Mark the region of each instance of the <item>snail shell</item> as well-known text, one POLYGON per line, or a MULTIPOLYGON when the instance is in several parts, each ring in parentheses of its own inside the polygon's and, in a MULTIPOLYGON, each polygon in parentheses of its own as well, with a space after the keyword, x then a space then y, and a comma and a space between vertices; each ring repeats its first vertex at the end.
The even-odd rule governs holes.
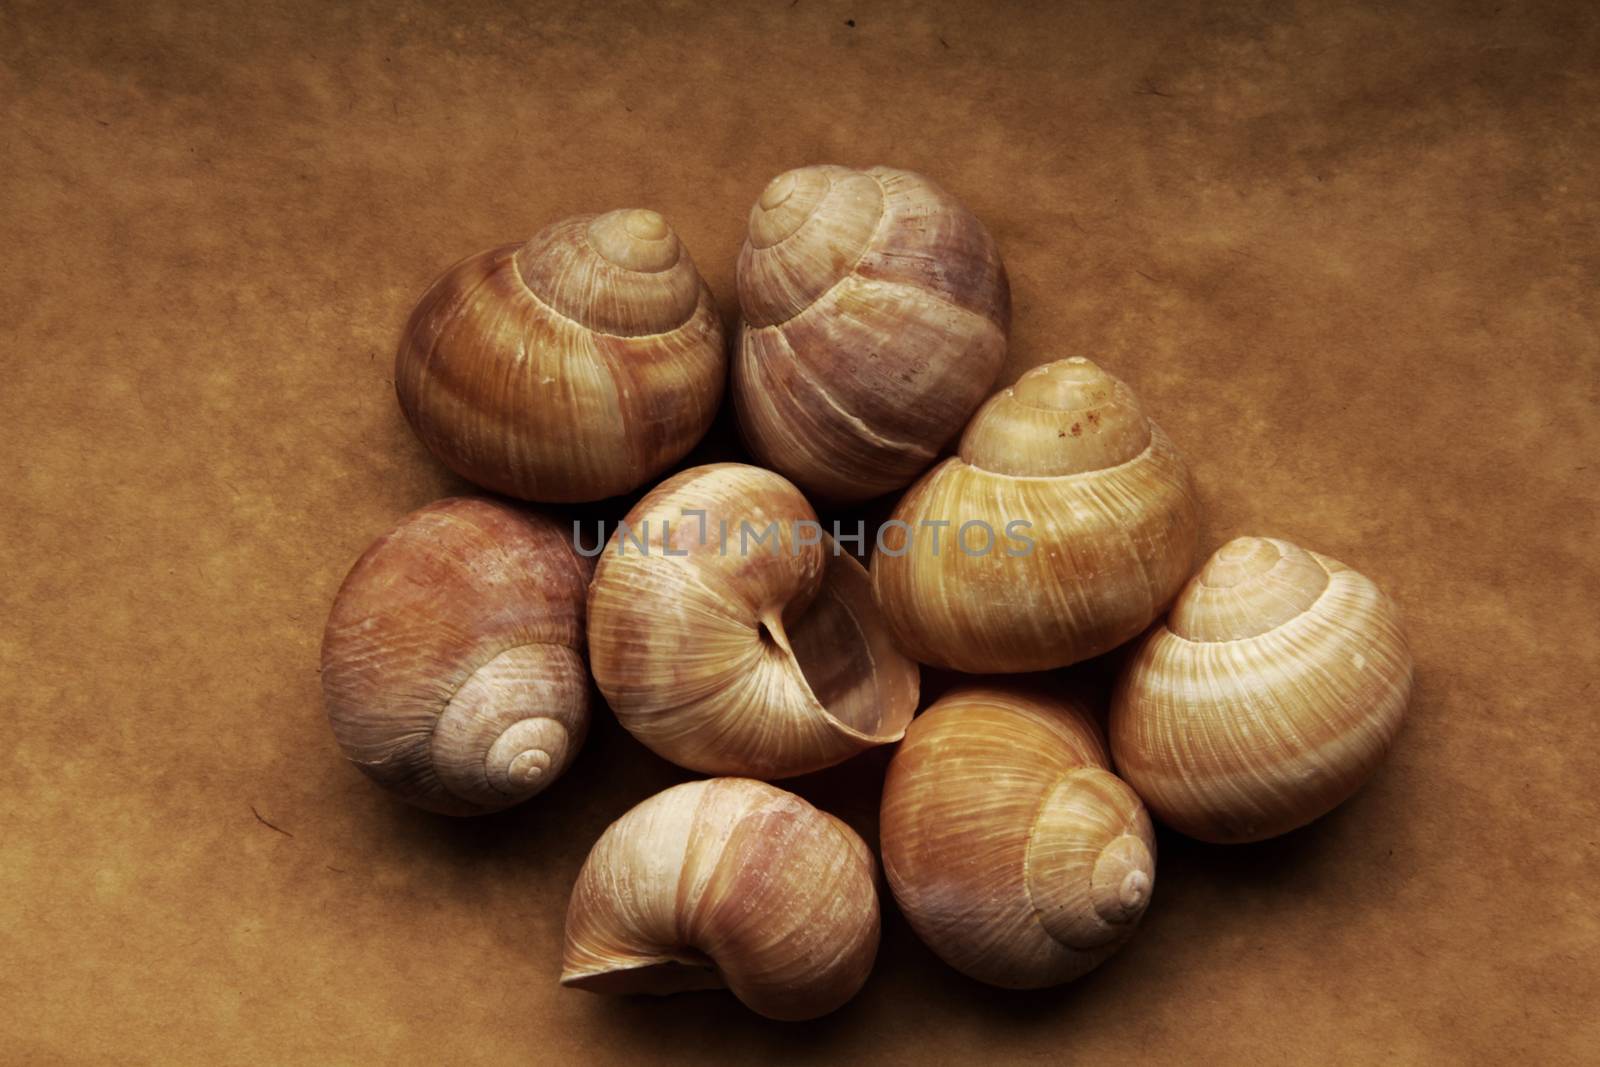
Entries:
POLYGON ((884 867, 895 898, 919 937, 950 965, 978 980, 1008 988, 1036 988, 1070 981, 1097 966, 1132 936, 1153 891, 1155 843, 1149 817, 1135 792, 1110 772, 1105 745, 1089 710, 1075 701, 1052 698, 1015 687, 972 686, 951 691, 916 718, 891 762, 884 789, 880 831, 884 867))
POLYGON ((1003 361, 1010 316, 1009 285, 995 245, 984 226, 954 198, 921 175, 885 167, 808 166, 781 174, 769 183, 750 213, 748 237, 738 258, 737 283, 743 318, 733 370, 733 392, 742 433, 759 460, 819 496, 845 501, 865 499, 906 486, 957 432, 991 388, 1003 361))
POLYGON ((331 727, 346 757, 368 776, 418 807, 449 814, 477 814, 509 807, 543 790, 565 770, 581 745, 588 722, 589 686, 582 654, 585 590, 590 565, 573 550, 563 530, 550 519, 487 499, 453 497, 414 511, 367 549, 348 574, 335 599, 322 642, 322 686, 331 727))
POLYGON ((874 592, 902 648, 920 662, 970 672, 1023 672, 1061 667, 1105 652, 1141 633, 1171 601, 1191 572, 1197 548, 1199 513, 1188 469, 1170 440, 1145 414, 1129 388, 1086 359, 1074 358, 1035 367, 983 405, 962 436, 958 453, 927 474, 898 503, 872 562, 874 592))
POLYGON ((808 1020, 836 1010, 858 992, 871 970, 880 936, 874 860, 864 841, 844 823, 789 792, 750 779, 718 778, 679 784, 640 803, 603 832, 581 870, 569 904, 561 984, 600 993, 657 995, 726 987, 754 1012, 779 1020, 808 1020))
POLYGON ((740 464, 713 464, 681 472, 649 492, 628 515, 604 549, 589 594, 589 650, 595 680, 623 726, 653 751, 676 764, 705 773, 779 779, 838 763, 863 749, 899 740, 916 707, 919 684, 918 666, 896 650, 874 604, 865 569, 822 532, 810 507, 795 486, 770 471, 740 464))
POLYGON ((496 491, 532 501, 589 501, 629 491, 651 480, 683 457, 706 432, 722 400, 726 367, 723 333, 712 296, 672 228, 654 211, 638 209, 567 219, 547 227, 524 244, 495 248, 457 263, 433 284, 409 318, 396 359, 396 388, 401 406, 414 431, 435 456, 462 477, 496 491))
POLYGON ((1370 580, 1338 562, 1281 540, 1243 537, 1222 546, 1182 591, 1165 623, 1152 629, 1126 667, 1115 692, 1109 732, 1117 766, 1163 822, 1190 836, 1217 843, 1256 841, 1287 832, 1323 815, 1350 796, 1377 768, 1400 728, 1412 685, 1412 660, 1392 603, 1370 580))

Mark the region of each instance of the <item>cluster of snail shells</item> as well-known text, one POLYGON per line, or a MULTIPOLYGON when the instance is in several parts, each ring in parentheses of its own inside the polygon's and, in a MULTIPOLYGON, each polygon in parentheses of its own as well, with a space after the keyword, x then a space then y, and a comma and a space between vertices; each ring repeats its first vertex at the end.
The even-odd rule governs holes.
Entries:
POLYGON ((810 166, 773 178, 752 210, 737 272, 741 325, 730 366, 713 300, 678 237, 658 214, 640 209, 571 219, 453 266, 428 290, 407 324, 396 361, 396 391, 408 421, 439 460, 478 485, 539 504, 601 499, 644 487, 679 463, 713 421, 728 378, 741 432, 762 467, 726 462, 676 472, 643 495, 593 561, 555 520, 508 501, 446 499, 408 516, 362 555, 338 593, 322 644, 324 699, 339 746, 365 774, 416 805, 454 815, 494 812, 535 794, 569 767, 588 725, 590 677, 623 727, 660 757, 709 776, 648 798, 609 827, 589 854, 569 903, 561 983, 590 991, 663 993, 724 986, 761 1015, 802 1020, 837 1009, 863 985, 876 953, 880 917, 873 852, 849 826, 767 781, 810 772, 898 741, 883 787, 880 840, 888 886, 919 937, 952 967, 989 984, 1026 989, 1068 981, 1097 966, 1132 935, 1154 892, 1152 818, 1208 842, 1254 841, 1304 825, 1342 802, 1373 772, 1397 733, 1410 692, 1412 663, 1391 602, 1355 570, 1281 540, 1237 538, 1196 569, 1200 512, 1187 465, 1126 385, 1085 358, 1051 361, 991 395, 1009 329, 1009 286, 992 238, 972 214, 927 179, 901 170, 810 166), (1139 638, 1114 691, 1107 738, 1087 706, 1035 679, 997 677, 1075 664, 1139 638), (859 500, 904 489, 868 569, 830 540, 807 499, 859 500), (991 677, 952 690, 918 715, 920 663, 991 677))

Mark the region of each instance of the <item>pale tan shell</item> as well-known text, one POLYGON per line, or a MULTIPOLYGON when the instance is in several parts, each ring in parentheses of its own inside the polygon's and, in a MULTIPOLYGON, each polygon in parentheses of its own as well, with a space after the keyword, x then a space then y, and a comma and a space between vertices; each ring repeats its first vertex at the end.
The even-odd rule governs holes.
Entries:
POLYGON ((733 369, 733 393, 742 432, 758 459, 820 497, 857 501, 904 487, 933 460, 989 392, 1003 362, 1010 316, 1009 286, 995 244, 983 225, 955 199, 921 175, 886 167, 808 166, 781 174, 770 182, 750 213, 749 233, 738 262, 738 288, 743 317, 733 369))
POLYGON ((549 519, 504 503, 474 497, 442 500, 412 513, 365 551, 342 584, 329 617, 322 645, 322 688, 333 733, 348 759, 372 779, 419 807, 450 814, 476 814, 506 808, 543 790, 567 769, 583 741, 589 716, 589 683, 583 656, 585 589, 591 565, 573 550, 566 531, 549 519))
POLYGON ((788 792, 750 779, 718 778, 677 785, 639 804, 605 830, 583 866, 569 904, 561 984, 600 993, 657 995, 726 987, 752 1011, 779 1020, 808 1020, 834 1011, 857 993, 871 970, 880 936, 874 861, 865 843, 847 825, 788 792))
POLYGON ((871 746, 898 741, 916 708, 919 685, 918 666, 896 650, 875 606, 865 569, 817 527, 814 540, 803 525, 817 518, 796 487, 770 471, 738 464, 715 464, 682 471, 647 494, 628 515, 600 557, 589 598, 589 648, 594 677, 621 724, 650 749, 681 766, 707 773, 779 779, 829 766, 871 746), (774 531, 762 544, 755 540, 771 523, 774 531))
POLYGON ((1067 982, 1091 970, 1118 949, 1134 932, 1153 893, 1155 842, 1151 823, 1136 793, 1111 773, 1103 739, 1088 710, 1077 701, 1055 698, 1015 686, 960 688, 939 699, 915 720, 891 762, 884 789, 880 830, 884 866, 894 897, 920 938, 951 966, 983 982, 1010 988, 1035 988, 1067 982))
POLYGON ((1148 419, 1128 387, 1086 359, 1073 358, 1034 368, 988 401, 965 430, 958 453, 927 474, 899 502, 884 533, 871 565, 875 595, 902 648, 921 662, 968 672, 1009 673, 1057 668, 1100 654, 1138 635, 1165 609, 1192 571, 1198 539, 1198 506, 1187 467, 1168 437, 1148 419))
POLYGON ((396 390, 405 416, 426 446, 454 472, 482 486, 525 499, 556 502, 589 501, 623 493, 648 482, 682 458, 706 432, 722 400, 727 362, 721 323, 711 295, 673 229, 654 211, 635 209, 567 219, 549 226, 524 244, 498 247, 458 263, 437 280, 420 301, 405 329, 396 359, 396 390))
POLYGON ((1336 561, 1281 540, 1244 537, 1222 546, 1183 590, 1165 623, 1153 629, 1125 668, 1114 697, 1109 732, 1117 766, 1163 822, 1192 837, 1220 843, 1256 841, 1287 832, 1328 812, 1352 794, 1376 769, 1399 731, 1413 681, 1411 656, 1393 605, 1370 580, 1336 561))

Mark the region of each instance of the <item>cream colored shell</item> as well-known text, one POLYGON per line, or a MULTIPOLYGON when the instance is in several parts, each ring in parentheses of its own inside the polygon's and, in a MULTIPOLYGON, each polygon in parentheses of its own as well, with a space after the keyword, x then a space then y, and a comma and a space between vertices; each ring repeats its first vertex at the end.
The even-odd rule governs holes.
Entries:
POLYGON ((1070 981, 1100 964, 1133 934, 1153 891, 1155 843, 1151 823, 1134 791, 1111 773, 1101 733, 1084 705, 1014 686, 960 688, 941 698, 914 721, 890 765, 884 791, 880 833, 885 870, 895 898, 920 938, 950 965, 979 980, 1009 988, 1035 988, 1070 981))
POLYGON ((954 198, 920 175, 887 167, 808 166, 781 174, 770 182, 750 212, 748 237, 738 259, 738 291, 743 316, 731 381, 740 427, 757 459, 820 497, 858 501, 904 487, 932 461, 989 392, 1003 361, 1010 315, 1009 286, 995 244, 981 223, 954 198))
POLYGON ((923 663, 970 672, 1024 672, 1064 666, 1108 651, 1139 634, 1164 610, 1192 571, 1198 536, 1198 508, 1187 467, 1168 437, 1148 419, 1128 387, 1086 359, 1072 358, 1034 368, 989 400, 964 431, 958 453, 927 474, 898 503, 872 562, 874 592, 903 650, 923 663))
POLYGON ((1111 741, 1118 767, 1162 821, 1187 835, 1218 843, 1255 841, 1284 833, 1323 815, 1351 795, 1376 769, 1399 731, 1412 686, 1412 659, 1392 603, 1370 580, 1338 562, 1281 540, 1244 537, 1222 546, 1183 590, 1166 621, 1147 636, 1119 679, 1111 719, 1111 741))
POLYGON ((835 546, 798 490, 776 473, 740 464, 716 464, 682 471, 650 492, 630 512, 601 555, 589 594, 589 648, 594 677, 621 724, 656 753, 684 767, 712 774, 737 774, 766 779, 792 776, 834 764, 866 748, 898 740, 916 708, 919 678, 917 666, 896 649, 876 609, 864 567, 835 546))
POLYGON ((871 970, 879 939, 879 908, 872 855, 860 837, 844 823, 781 789, 748 779, 720 778, 680 784, 642 802, 605 830, 581 869, 568 909, 561 983, 599 993, 667 993, 727 987, 752 1011, 779 1020, 811 1019, 834 1011, 857 993, 871 970))
POLYGON ((396 390, 404 413, 422 442, 453 471, 481 486, 524 499, 559 502, 596 500, 640 487, 682 458, 707 430, 722 400, 727 362, 719 316, 710 293, 676 234, 659 214, 639 209, 562 220, 522 244, 495 248, 453 266, 425 293, 406 326, 396 360, 396 390))
POLYGON ((573 550, 565 530, 550 519, 504 503, 475 497, 439 501, 411 514, 366 550, 345 579, 329 615, 322 647, 321 681, 330 725, 347 758, 372 779, 419 807, 451 814, 475 814, 505 808, 540 792, 564 772, 581 746, 589 719, 589 683, 583 656, 585 589, 591 566, 573 550))

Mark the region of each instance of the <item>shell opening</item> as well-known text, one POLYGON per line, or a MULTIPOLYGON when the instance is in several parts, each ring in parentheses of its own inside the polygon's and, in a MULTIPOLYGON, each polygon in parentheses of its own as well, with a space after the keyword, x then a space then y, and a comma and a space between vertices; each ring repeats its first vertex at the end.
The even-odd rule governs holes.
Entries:
POLYGON ((667 959, 662 957, 618 960, 609 969, 564 973, 559 980, 563 986, 608 995, 637 995, 668 996, 678 993, 726 988, 726 982, 712 960, 693 949, 679 948, 667 959))
POLYGON ((814 698, 834 719, 851 730, 876 740, 894 740, 902 736, 914 713, 920 690, 919 666, 898 651, 875 604, 866 572, 853 557, 835 553, 830 537, 828 563, 823 585, 807 612, 785 631, 780 623, 762 622, 774 641, 783 639, 814 698))

